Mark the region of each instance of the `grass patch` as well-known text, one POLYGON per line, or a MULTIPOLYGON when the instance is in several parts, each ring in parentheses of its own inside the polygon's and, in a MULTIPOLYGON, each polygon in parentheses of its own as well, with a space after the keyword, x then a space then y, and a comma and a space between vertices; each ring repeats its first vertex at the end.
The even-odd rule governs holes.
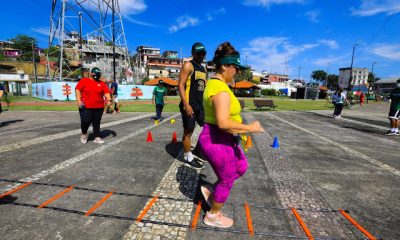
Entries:
MULTIPOLYGON (((298 111, 321 110, 333 110, 333 105, 325 100, 307 100, 301 99, 297 100, 293 99, 278 97, 268 97, 267 99, 272 99, 277 106, 274 111, 298 111)), ((64 102, 59 100, 57 105, 51 106, 52 101, 43 100, 31 97, 21 96, 12 96, 8 99, 15 103, 22 102, 36 102, 40 104, 40 102, 49 103, 50 106, 45 106, 35 105, 31 106, 27 105, 4 107, 5 109, 12 110, 26 110, 49 111, 77 111, 77 108, 75 104, 58 105, 64 102)), ((155 105, 149 103, 149 100, 123 100, 119 102, 122 105, 121 112, 155 112, 155 105)), ((166 104, 163 111, 166 112, 179 112, 179 96, 173 96, 168 98, 169 104, 166 104)), ((239 98, 245 100, 246 106, 244 110, 245 112, 260 111, 272 111, 272 109, 264 108, 261 110, 256 110, 252 100, 255 98, 239 98)), ((70 101, 67 103, 75 103, 75 101, 70 101)))

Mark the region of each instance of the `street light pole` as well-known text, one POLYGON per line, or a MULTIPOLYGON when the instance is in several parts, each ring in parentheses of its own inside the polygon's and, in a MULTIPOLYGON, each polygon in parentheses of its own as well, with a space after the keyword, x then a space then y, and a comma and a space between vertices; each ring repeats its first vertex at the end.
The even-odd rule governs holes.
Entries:
POLYGON ((356 46, 360 44, 359 43, 355 43, 353 46, 352 57, 351 59, 350 74, 348 86, 348 95, 350 91, 351 90, 351 86, 353 71, 353 66, 354 54, 356 46))
POLYGON ((375 80, 374 71, 374 67, 375 63, 378 63, 376 61, 372 63, 371 71, 373 79, 374 80, 375 80))

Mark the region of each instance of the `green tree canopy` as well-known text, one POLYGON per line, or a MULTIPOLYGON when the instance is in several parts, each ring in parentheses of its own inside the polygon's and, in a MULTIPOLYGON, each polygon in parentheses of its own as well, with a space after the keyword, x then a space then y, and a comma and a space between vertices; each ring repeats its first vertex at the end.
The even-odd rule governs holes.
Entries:
MULTIPOLYGON (((18 58, 18 60, 23 61, 32 61, 32 54, 33 56, 32 49, 32 45, 33 43, 33 48, 36 49, 38 43, 36 39, 27 35, 23 34, 18 34, 17 36, 8 40, 13 42, 13 48, 21 50, 21 54, 18 58)), ((35 60, 38 61, 40 60, 39 56, 35 56, 35 60)))
POLYGON ((329 88, 337 88, 339 84, 338 82, 339 76, 335 74, 329 74, 328 77, 328 82, 327 84, 329 88))
POLYGON ((327 76, 327 73, 323 70, 315 70, 317 71, 313 71, 311 75, 311 79, 312 78, 317 81, 320 82, 325 81, 327 76))
POLYGON ((251 81, 252 79, 252 74, 251 69, 245 69, 247 70, 240 71, 237 75, 236 73, 235 80, 239 82, 239 81, 246 80, 251 81))

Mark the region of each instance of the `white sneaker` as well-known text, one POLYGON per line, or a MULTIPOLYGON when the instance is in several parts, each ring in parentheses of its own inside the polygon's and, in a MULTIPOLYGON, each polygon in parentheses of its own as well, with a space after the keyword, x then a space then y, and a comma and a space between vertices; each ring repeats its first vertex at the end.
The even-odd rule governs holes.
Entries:
POLYGON ((87 142, 87 135, 85 134, 81 134, 80 140, 82 144, 86 144, 87 142))
POLYGON ((98 137, 97 136, 94 140, 94 143, 101 144, 105 143, 104 142, 104 140, 102 138, 98 137))

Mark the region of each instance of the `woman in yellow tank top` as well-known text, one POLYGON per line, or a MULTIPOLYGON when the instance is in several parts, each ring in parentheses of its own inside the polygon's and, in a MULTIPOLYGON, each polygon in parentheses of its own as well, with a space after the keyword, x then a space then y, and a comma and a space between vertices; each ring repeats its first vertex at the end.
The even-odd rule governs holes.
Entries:
POLYGON ((213 187, 205 186, 201 187, 202 194, 211 208, 206 214, 204 218, 204 223, 210 226, 222 228, 227 228, 233 226, 233 220, 223 215, 220 210, 226 201, 235 180, 242 176, 246 172, 248 165, 247 160, 237 141, 234 134, 263 132, 264 131, 258 120, 249 124, 243 124, 242 119, 240 115, 241 109, 239 101, 234 95, 227 84, 233 81, 235 75, 238 71, 248 68, 240 64, 240 55, 228 41, 218 46, 213 60, 216 65, 216 75, 208 81, 203 96, 203 100, 205 115, 205 122, 202 132, 199 137, 198 144, 204 156, 209 162, 218 178, 218 180, 213 187))

